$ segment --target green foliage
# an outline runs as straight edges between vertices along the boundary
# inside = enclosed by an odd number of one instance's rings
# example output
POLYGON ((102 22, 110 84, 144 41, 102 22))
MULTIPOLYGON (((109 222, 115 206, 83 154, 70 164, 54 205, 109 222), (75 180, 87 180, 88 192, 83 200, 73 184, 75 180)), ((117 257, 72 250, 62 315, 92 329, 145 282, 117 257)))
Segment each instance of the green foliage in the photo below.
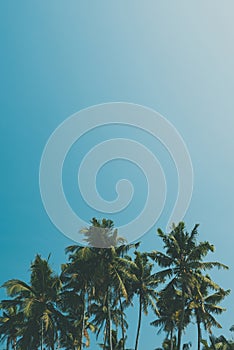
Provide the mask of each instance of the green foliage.
POLYGON ((136 334, 134 349, 137 350, 139 345, 142 315, 148 315, 148 310, 152 309, 156 320, 150 320, 150 324, 158 328, 158 332, 165 332, 166 338, 160 349, 169 350, 189 350, 191 343, 181 344, 182 334, 193 320, 197 324, 198 350, 203 343, 203 349, 214 349, 233 350, 233 343, 221 337, 217 338, 210 336, 210 344, 202 340, 201 327, 210 335, 214 327, 222 327, 216 318, 225 310, 220 304, 230 291, 222 288, 215 283, 206 272, 214 267, 228 269, 225 265, 218 262, 208 262, 204 260, 208 253, 214 251, 214 246, 206 241, 198 243, 198 224, 188 234, 183 223, 178 223, 168 235, 159 229, 158 234, 164 244, 164 251, 139 252, 139 244, 126 244, 125 238, 120 238, 112 220, 92 218, 90 226, 81 230, 89 246, 83 247, 75 245, 66 248, 67 260, 61 267, 60 277, 55 274, 49 264, 49 259, 43 259, 38 254, 32 263, 29 283, 14 278, 3 284, 9 299, 0 301, 0 341, 4 343, 7 349, 22 350, 53 350, 61 348, 68 350, 81 350, 90 347, 90 333, 95 333, 98 344, 103 350, 131 350, 126 348, 128 323, 126 310, 137 303, 138 320, 136 334))
POLYGON ((201 341, 203 345, 203 350, 234 350, 234 343, 232 340, 228 340, 222 335, 218 337, 212 336, 209 337, 209 343, 205 340, 203 340, 201 341))

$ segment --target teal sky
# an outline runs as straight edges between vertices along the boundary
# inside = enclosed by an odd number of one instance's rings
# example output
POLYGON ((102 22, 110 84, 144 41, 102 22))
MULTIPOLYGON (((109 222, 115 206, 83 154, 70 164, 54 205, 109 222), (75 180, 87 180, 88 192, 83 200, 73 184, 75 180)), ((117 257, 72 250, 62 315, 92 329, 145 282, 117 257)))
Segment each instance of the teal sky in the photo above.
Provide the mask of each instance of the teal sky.
MULTIPOLYGON (((200 223, 200 240, 210 240, 216 247, 216 252, 209 259, 218 260, 230 266, 229 272, 214 272, 213 277, 225 288, 234 289, 233 269, 234 265, 233 253, 234 241, 232 217, 234 212, 233 156, 234 150, 234 44, 234 4, 232 0, 182 1, 94 1, 47 1, 24 0, 19 1, 0 1, 1 73, 1 191, 0 284, 11 278, 27 279, 29 265, 37 252, 46 257, 52 252, 51 262, 56 271, 65 259, 64 248, 72 242, 56 230, 49 219, 41 203, 38 181, 39 163, 44 146, 49 136, 60 123, 80 109, 104 102, 123 101, 139 104, 153 108, 173 123, 184 139, 190 152, 194 168, 194 190, 191 204, 185 218, 189 231, 195 223, 200 223)), ((156 226, 142 238, 142 249, 159 249, 161 245, 155 234, 157 226, 164 228, 176 196, 176 172, 165 149, 146 134, 122 127, 115 129, 108 127, 94 134, 90 133, 80 144, 74 145, 64 166, 64 188, 71 204, 87 220, 94 215, 101 216, 78 202, 79 193, 75 192, 77 164, 80 154, 100 140, 116 135, 130 137, 150 147, 159 158, 166 174, 168 187, 168 196, 165 210, 156 226)), ((143 175, 130 164, 120 164, 107 165, 99 175, 97 184, 104 197, 112 199, 114 184, 121 177, 120 166, 135 185, 136 191, 132 207, 113 219, 125 222, 141 209, 145 196, 146 184, 143 175)), ((156 336, 156 330, 148 325, 145 319, 139 349, 153 349, 160 345, 161 337, 156 336)), ((231 336, 228 330, 234 322, 234 293, 223 303, 228 310, 220 319, 223 326, 222 333, 231 336)), ((134 336, 135 310, 130 313, 129 339, 134 336)), ((194 325, 189 332, 189 338, 195 343, 196 330, 194 325)), ((97 349, 94 344, 90 350, 97 349)))

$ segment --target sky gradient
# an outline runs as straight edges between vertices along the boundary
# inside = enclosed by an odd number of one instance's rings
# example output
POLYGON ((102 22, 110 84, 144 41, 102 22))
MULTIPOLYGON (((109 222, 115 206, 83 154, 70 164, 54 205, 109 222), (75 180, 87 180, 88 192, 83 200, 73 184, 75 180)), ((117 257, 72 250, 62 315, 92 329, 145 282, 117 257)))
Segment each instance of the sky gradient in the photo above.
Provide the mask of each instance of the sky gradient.
MULTIPOLYGON (((0 284, 11 278, 28 279, 28 268, 36 253, 46 257, 52 252, 51 264, 58 271, 60 264, 65 261, 64 248, 72 242, 59 232, 50 221, 42 205, 38 182, 39 165, 42 152, 47 140, 56 127, 72 114, 84 108, 101 103, 119 101, 131 102, 153 108, 169 120, 178 130, 187 144, 194 166, 194 190, 191 204, 184 220, 189 231, 195 223, 200 223, 200 239, 212 242, 216 247, 216 252, 209 259, 220 261, 230 266, 229 272, 213 272, 213 277, 225 288, 234 289, 233 269, 234 265, 233 253, 234 241, 232 217, 234 210, 233 158, 234 144, 234 44, 234 3, 230 0, 221 1, 213 0, 191 2, 183 1, 120 1, 116 2, 102 1, 91 2, 54 0, 48 1, 23 0, 19 1, 1 1, 0 7, 1 67, 1 191, 0 284)), ((88 150, 92 145, 111 136, 126 136, 143 143, 159 156, 167 178, 168 194, 165 210, 156 226, 142 238, 142 249, 159 249, 161 245, 155 233, 158 226, 164 229, 176 196, 176 172, 165 149, 146 134, 123 127, 112 129, 107 127, 95 134, 90 133, 80 144, 74 144, 64 166, 64 187, 71 204, 87 219, 91 218, 94 212, 77 201, 78 192, 74 194, 80 151, 88 150)), ((113 186, 122 175, 129 177, 136 187, 135 197, 131 208, 113 219, 126 221, 141 209, 145 196, 146 183, 141 173, 130 164, 121 164, 116 161, 104 168, 97 178, 97 185, 105 198, 114 198, 113 186), (121 166, 123 173, 118 173, 121 166)), ((140 348, 153 349, 161 344, 156 334, 156 330, 144 321, 140 348)), ((234 322, 234 297, 233 292, 224 304, 228 311, 219 318, 223 326, 222 333, 230 337, 228 330, 234 322)), ((131 311, 129 339, 135 334, 134 321, 135 316, 131 311)), ((188 336, 193 341, 196 335, 194 326, 188 336)))

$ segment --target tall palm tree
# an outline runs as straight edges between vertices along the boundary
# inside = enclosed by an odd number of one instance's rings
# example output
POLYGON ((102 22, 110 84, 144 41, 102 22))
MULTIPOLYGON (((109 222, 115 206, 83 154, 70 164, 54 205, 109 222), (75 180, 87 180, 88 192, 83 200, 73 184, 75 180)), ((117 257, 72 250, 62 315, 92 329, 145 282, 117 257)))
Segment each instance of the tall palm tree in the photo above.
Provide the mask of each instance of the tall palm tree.
POLYGON ((130 262, 124 258, 120 257, 120 251, 117 247, 113 247, 106 249, 99 249, 96 251, 97 255, 96 257, 99 264, 95 271, 96 280, 95 281, 95 294, 94 299, 102 305, 106 307, 106 332, 108 332, 108 337, 110 345, 110 349, 112 350, 112 309, 116 309, 119 297, 123 297, 126 301, 128 298, 128 292, 126 286, 125 281, 132 278, 132 275, 129 269, 130 262))
POLYGON ((198 350, 200 350, 200 346, 202 338, 201 325, 202 323, 205 330, 212 334, 212 327, 222 328, 220 324, 213 315, 218 315, 225 311, 226 309, 217 304, 222 301, 230 292, 230 290, 224 290, 214 283, 208 275, 206 275, 206 280, 202 279, 201 280, 199 285, 199 289, 196 288, 193 290, 191 302, 190 301, 189 309, 193 310, 195 316, 197 327, 197 337, 198 350), (211 294, 208 294, 210 290, 215 291, 211 294))
MULTIPOLYGON (((127 299, 128 297, 125 285, 125 280, 132 277, 129 270, 130 261, 123 257, 132 246, 136 247, 138 245, 126 245, 124 239, 119 237, 116 229, 114 229, 114 223, 110 220, 102 219, 102 221, 93 218, 89 227, 81 230, 81 233, 86 237, 85 239, 88 243, 89 247, 71 246, 65 250, 70 253, 69 259, 72 263, 63 270, 68 272, 67 268, 72 268, 72 280, 73 286, 77 278, 78 283, 83 283, 83 290, 89 291, 90 301, 86 300, 90 306, 92 301, 97 305, 102 305, 107 311, 103 313, 105 316, 105 333, 112 350, 112 309, 117 307, 116 306, 118 300, 121 308, 121 298, 127 299)), ((121 327, 123 333, 125 328, 125 323, 122 311, 121 327)), ((88 314, 91 309, 89 307, 88 314)))
POLYGON ((89 321, 88 312, 88 304, 93 293, 94 284, 93 269, 96 264, 94 248, 75 246, 66 247, 66 253, 69 253, 69 262, 62 265, 62 270, 60 278, 63 283, 63 290, 61 296, 62 306, 62 310, 69 313, 70 321, 76 326, 78 339, 77 340, 78 344, 76 349, 82 350, 83 346, 83 338, 85 338, 87 345, 88 338, 87 327, 93 329, 89 321))
MULTIPOLYGON (((100 332, 100 331, 104 329, 104 339, 103 348, 109 348, 111 347, 110 343, 109 334, 109 327, 108 318, 109 318, 107 306, 100 303, 92 303, 90 310, 93 316, 92 322, 96 327, 97 332, 96 334, 96 338, 97 340, 100 332)), ((112 335, 112 343, 113 347, 115 347, 117 338, 113 339, 113 335, 117 336, 119 325, 120 327, 121 321, 121 310, 117 308, 112 308, 111 313, 112 327, 111 331, 112 335)), ((124 349, 123 348, 123 346, 125 342, 125 339, 121 338, 118 342, 118 346, 122 345, 120 350, 124 349)), ((124 318, 125 327, 126 326, 126 322, 124 318)))
POLYGON ((135 255, 134 264, 131 265, 131 270, 134 276, 134 279, 132 283, 132 288, 130 296, 132 299, 134 295, 137 295, 139 299, 139 306, 138 321, 136 338, 135 343, 135 350, 138 350, 139 337, 142 319, 142 312, 146 315, 148 314, 148 308, 151 307, 154 312, 157 312, 156 303, 157 297, 157 293, 155 289, 161 281, 158 277, 156 279, 156 274, 152 273, 153 268, 153 264, 149 263, 148 258, 146 253, 142 253, 135 251, 134 253, 135 255))
POLYGON ((206 241, 197 243, 196 238, 198 231, 197 232, 198 225, 194 226, 193 230, 189 233, 185 230, 185 226, 183 222, 180 222, 177 226, 173 226, 172 230, 169 234, 165 234, 160 228, 158 232, 159 237, 163 240, 164 244, 165 253, 154 251, 149 255, 157 264, 165 269, 158 273, 162 277, 166 277, 170 279, 168 286, 173 285, 181 291, 181 309, 180 318, 178 326, 177 349, 181 350, 181 342, 182 332, 186 326, 184 322, 185 316, 185 311, 192 296, 192 291, 196 285, 198 289, 201 278, 206 279, 206 277, 201 275, 201 271, 213 268, 214 267, 223 268, 227 269, 228 267, 218 262, 204 262, 203 259, 208 253, 214 251, 214 246, 206 241))
MULTIPOLYGON (((170 344, 170 350, 175 349, 175 342, 176 338, 175 336, 175 332, 178 328, 181 304, 181 294, 179 290, 175 289, 175 287, 172 283, 171 285, 167 286, 158 293, 158 298, 157 302, 158 314, 157 319, 150 323, 152 325, 159 328, 158 333, 161 333, 162 330, 166 333, 167 345, 170 344)), ((190 320, 190 315, 191 311, 186 308, 184 323, 188 324, 190 320)))
POLYGON ((3 285, 6 289, 8 295, 14 298, 13 300, 18 303, 20 310, 24 316, 24 320, 21 331, 21 336, 18 342, 19 346, 26 350, 41 348, 42 350, 45 343, 50 349, 54 350, 55 343, 58 337, 58 330, 57 328, 58 320, 61 315, 56 305, 61 287, 61 281, 53 272, 49 265, 47 260, 42 259, 38 254, 31 266, 31 272, 30 285, 20 280, 14 279, 8 281, 3 285))

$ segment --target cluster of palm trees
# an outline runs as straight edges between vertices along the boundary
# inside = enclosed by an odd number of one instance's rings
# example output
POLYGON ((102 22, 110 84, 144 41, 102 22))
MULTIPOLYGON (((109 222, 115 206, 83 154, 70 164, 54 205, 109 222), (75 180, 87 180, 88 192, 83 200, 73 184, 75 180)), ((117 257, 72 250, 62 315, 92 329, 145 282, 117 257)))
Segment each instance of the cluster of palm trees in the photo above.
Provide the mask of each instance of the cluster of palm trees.
POLYGON ((197 224, 189 234, 182 222, 173 227, 169 235, 158 229, 158 234, 164 244, 164 251, 139 252, 139 243, 128 244, 118 236, 112 221, 91 219, 91 226, 82 231, 88 246, 73 245, 66 248, 67 262, 61 266, 61 272, 57 276, 52 270, 48 261, 37 255, 31 266, 31 274, 29 284, 15 278, 3 284, 9 298, 1 301, 0 308, 2 313, 0 317, 0 340, 5 344, 7 349, 20 350, 53 350, 57 349, 82 350, 90 346, 90 334, 95 333, 96 343, 102 350, 132 350, 126 348, 126 342, 128 325, 126 311, 134 305, 137 312, 136 336, 132 343, 134 350, 139 350, 139 341, 143 314, 147 315, 150 308, 155 319, 150 324, 157 327, 159 332, 164 330, 166 338, 162 349, 177 350, 188 348, 190 343, 182 345, 182 336, 189 324, 195 320, 197 327, 197 349, 203 344, 203 348, 208 349, 209 345, 203 340, 202 329, 212 335, 212 327, 222 327, 215 318, 225 310, 219 304, 230 291, 222 289, 206 272, 214 267, 227 269, 228 267, 218 262, 208 262, 204 260, 208 253, 214 251, 214 247, 208 242, 197 242, 197 224))

